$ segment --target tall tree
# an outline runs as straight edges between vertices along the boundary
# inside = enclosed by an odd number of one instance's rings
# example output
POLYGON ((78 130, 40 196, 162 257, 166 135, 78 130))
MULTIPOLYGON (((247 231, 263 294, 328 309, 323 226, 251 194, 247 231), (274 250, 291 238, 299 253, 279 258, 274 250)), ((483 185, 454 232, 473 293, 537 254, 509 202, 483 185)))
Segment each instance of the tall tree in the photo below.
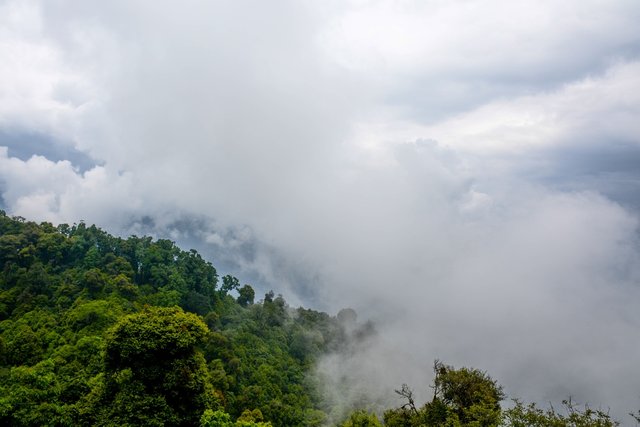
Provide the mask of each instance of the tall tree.
POLYGON ((490 377, 486 373, 476 369, 464 368, 456 369, 437 360, 434 364, 435 379, 432 387, 434 391, 433 399, 421 408, 417 408, 413 398, 413 394, 407 385, 403 385, 402 390, 395 391, 408 401, 399 408, 387 411, 384 415, 385 426, 392 427, 435 426, 462 426, 491 427, 498 426, 501 420, 501 413, 500 402, 504 397, 501 387, 490 377))
POLYGON ((122 318, 108 334, 105 357, 105 379, 96 394, 90 416, 97 425, 141 425, 196 426, 205 410, 217 407, 216 396, 212 387, 204 358, 197 347, 206 338, 208 331, 206 325, 198 316, 176 307, 166 308, 148 308, 141 312, 122 318))

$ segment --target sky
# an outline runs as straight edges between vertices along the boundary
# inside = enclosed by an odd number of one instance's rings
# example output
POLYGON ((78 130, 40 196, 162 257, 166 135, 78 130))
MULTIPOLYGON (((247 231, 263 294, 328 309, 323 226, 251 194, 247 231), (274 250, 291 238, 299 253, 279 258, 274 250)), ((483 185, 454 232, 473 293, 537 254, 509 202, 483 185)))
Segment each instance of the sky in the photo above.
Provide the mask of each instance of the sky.
POLYGON ((292 304, 335 312, 348 306, 376 324, 376 335, 349 354, 325 358, 318 369, 329 386, 346 379, 350 387, 339 399, 367 397, 397 404, 392 390, 407 382, 421 399, 429 397, 432 360, 487 370, 511 396, 544 403, 567 398, 610 410, 626 424, 626 413, 640 407, 640 379, 635 375, 640 357, 640 233, 640 4, 637 0, 499 1, 378 0, 276 1, 131 1, 0 0, 0 206, 10 214, 38 221, 94 223, 117 235, 148 234, 199 249, 223 274, 232 273, 262 292, 272 289, 292 304))

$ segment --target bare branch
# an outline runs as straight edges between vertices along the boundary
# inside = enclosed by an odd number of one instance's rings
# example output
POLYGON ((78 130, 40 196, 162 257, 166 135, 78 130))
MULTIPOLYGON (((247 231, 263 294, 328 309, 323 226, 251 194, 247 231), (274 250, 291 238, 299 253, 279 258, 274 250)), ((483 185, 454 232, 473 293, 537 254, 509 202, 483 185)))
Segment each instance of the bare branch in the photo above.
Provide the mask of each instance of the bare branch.
POLYGON ((407 384, 402 384, 401 390, 393 390, 398 394, 409 401, 400 407, 403 409, 409 408, 410 410, 416 414, 419 414, 415 404, 413 397, 413 391, 409 388, 407 384))

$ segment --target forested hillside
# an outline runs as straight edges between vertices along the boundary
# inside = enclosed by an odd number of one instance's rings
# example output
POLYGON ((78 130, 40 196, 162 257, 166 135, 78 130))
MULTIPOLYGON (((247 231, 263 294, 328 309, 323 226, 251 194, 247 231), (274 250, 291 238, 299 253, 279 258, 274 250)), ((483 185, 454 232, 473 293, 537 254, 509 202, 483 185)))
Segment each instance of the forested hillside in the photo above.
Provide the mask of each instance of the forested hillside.
MULTIPOLYGON (((189 426, 322 426, 332 422, 335 411, 322 397, 322 388, 312 370, 322 354, 349 350, 349 342, 371 331, 371 325, 353 330, 354 313, 348 309, 334 317, 322 312, 288 306, 284 298, 271 292, 258 299, 252 287, 229 275, 219 278, 215 268, 195 251, 183 251, 170 241, 133 236, 126 239, 114 237, 94 226, 37 224, 20 218, 12 218, 0 212, 0 425, 17 426, 120 425, 189 426)), ((437 361, 434 367, 433 399, 423 405, 414 401, 411 389, 404 385, 397 392, 405 403, 380 415, 368 412, 366 402, 341 421, 343 426, 457 426, 530 425, 547 426, 615 426, 607 413, 566 404, 567 412, 545 410, 519 403, 507 411, 500 409, 504 394, 499 385, 481 370, 453 368, 437 361)))
POLYGON ((288 426, 319 425, 325 417, 316 386, 306 374, 318 354, 336 349, 344 339, 344 332, 336 318, 311 310, 290 308, 282 297, 269 293, 256 304, 253 289, 231 276, 219 278, 214 267, 194 251, 184 252, 169 241, 134 236, 127 239, 114 237, 94 226, 38 224, 2 214, 0 218, 0 355, 0 424, 5 425, 198 425, 205 410, 221 410, 235 420, 248 410, 242 419, 269 420, 275 425, 288 426))

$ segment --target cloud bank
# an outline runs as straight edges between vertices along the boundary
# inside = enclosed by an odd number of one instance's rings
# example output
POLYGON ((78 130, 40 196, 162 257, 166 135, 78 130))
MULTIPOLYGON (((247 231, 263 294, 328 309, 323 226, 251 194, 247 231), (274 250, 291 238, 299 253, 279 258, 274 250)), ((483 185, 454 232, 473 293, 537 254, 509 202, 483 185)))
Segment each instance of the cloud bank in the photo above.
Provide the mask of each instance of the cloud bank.
POLYGON ((638 358, 640 267, 638 238, 640 135, 640 8, 634 1, 590 2, 414 2, 410 1, 288 2, 134 2, 5 1, 0 2, 0 97, 0 187, 3 208, 15 215, 58 223, 85 220, 121 234, 150 233, 201 249, 215 264, 262 289, 282 292, 289 302, 334 311, 347 305, 376 322, 378 333, 353 359, 327 359, 320 368, 329 383, 349 378, 351 397, 361 391, 378 400, 393 398, 393 388, 406 381, 426 398, 433 358, 488 370, 513 395, 541 402, 566 398, 610 407, 620 419, 640 402, 640 383, 632 377, 638 358))

